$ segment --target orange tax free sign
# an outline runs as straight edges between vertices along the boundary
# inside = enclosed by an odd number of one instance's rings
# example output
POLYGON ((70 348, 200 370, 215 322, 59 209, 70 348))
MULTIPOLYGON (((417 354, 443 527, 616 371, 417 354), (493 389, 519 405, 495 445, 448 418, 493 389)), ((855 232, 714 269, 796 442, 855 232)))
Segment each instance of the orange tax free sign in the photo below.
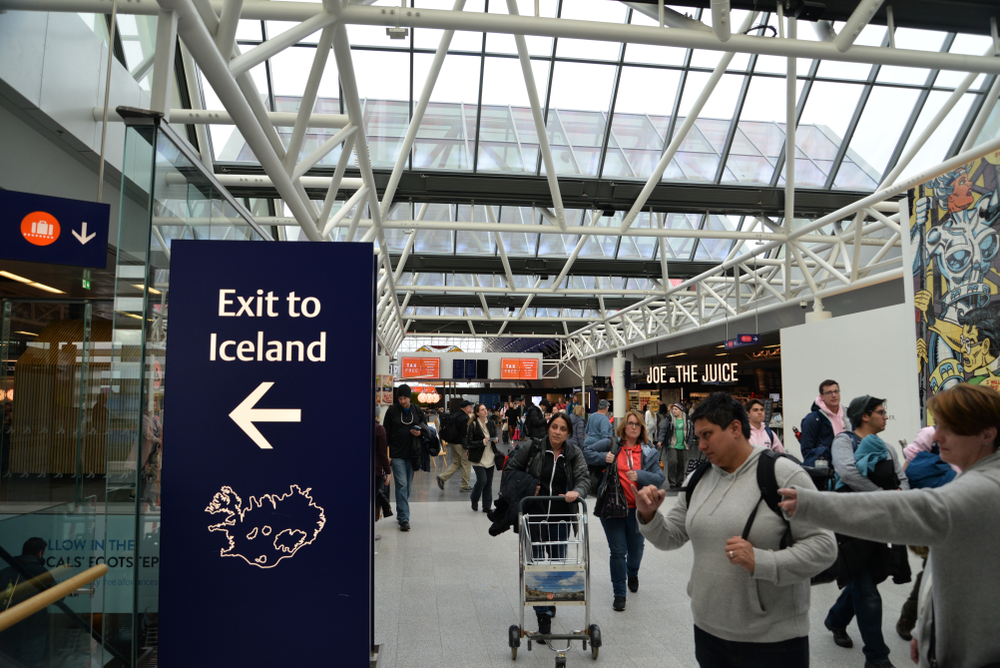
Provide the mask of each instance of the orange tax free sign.
POLYGON ((512 380, 538 380, 538 359, 507 358, 501 358, 501 379, 512 380))
POLYGON ((401 374, 402 378, 419 378, 436 379, 440 377, 440 365, 441 361, 439 357, 403 357, 401 361, 401 374))

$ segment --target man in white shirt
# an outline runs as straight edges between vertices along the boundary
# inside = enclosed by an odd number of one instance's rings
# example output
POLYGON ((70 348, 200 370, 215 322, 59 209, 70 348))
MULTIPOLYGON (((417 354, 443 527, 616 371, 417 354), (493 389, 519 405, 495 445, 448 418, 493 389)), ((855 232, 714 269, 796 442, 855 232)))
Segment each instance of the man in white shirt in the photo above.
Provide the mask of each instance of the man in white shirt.
POLYGON ((760 445, 769 448, 775 452, 781 454, 786 452, 779 438, 768 426, 764 424, 765 410, 763 402, 758 399, 751 399, 745 404, 749 419, 751 431, 749 442, 753 445, 760 445))

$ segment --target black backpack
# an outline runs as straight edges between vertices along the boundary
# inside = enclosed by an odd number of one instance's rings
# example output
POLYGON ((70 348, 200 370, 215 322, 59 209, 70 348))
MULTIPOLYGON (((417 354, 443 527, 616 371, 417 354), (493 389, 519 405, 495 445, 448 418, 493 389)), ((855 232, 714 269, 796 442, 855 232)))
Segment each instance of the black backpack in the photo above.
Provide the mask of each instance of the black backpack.
POLYGON ((533 439, 544 438, 547 434, 547 427, 544 415, 540 408, 536 406, 531 406, 526 410, 525 417, 525 428, 526 436, 533 439))
MULTIPOLYGON (((793 544, 790 525, 784 517, 778 504, 782 500, 778 490, 775 472, 775 464, 778 458, 784 457, 796 463, 808 472, 818 490, 824 491, 829 489, 829 482, 832 477, 832 469, 819 469, 804 466, 794 457, 786 453, 781 454, 765 449, 758 460, 756 476, 761 496, 750 515, 743 529, 742 538, 746 541, 752 527, 761 501, 765 502, 769 508, 785 522, 786 529, 780 543, 780 549, 784 549, 793 544)), ((684 491, 687 504, 689 504, 695 487, 711 465, 707 459, 697 467, 690 477, 684 491)))
POLYGON ((441 427, 440 434, 441 439, 449 443, 461 443, 463 439, 459 418, 455 412, 450 414, 445 414, 440 417, 440 423, 441 427))

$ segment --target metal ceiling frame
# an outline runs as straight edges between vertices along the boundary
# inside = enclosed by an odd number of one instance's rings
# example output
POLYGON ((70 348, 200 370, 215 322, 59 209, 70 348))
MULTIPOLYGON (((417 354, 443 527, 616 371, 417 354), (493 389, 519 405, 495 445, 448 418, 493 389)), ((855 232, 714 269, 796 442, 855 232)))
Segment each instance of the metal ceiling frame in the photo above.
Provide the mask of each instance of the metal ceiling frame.
MULTIPOLYGON (((729 31, 729 3, 713 3, 713 26, 663 11, 659 27, 518 15, 516 0, 507 0, 508 14, 465 12, 462 0, 449 11, 324 0, 320 3, 249 0, 163 0, 125 3, 114 0, 0 0, 0 9, 108 13, 115 2, 118 13, 159 14, 151 96, 154 108, 177 122, 234 123, 265 170, 258 184, 274 188, 292 216, 256 216, 262 226, 297 225, 308 240, 323 241, 338 227, 347 228, 345 239, 375 242, 378 256, 377 336, 387 354, 394 353, 413 326, 463 322, 472 336, 486 331, 495 336, 523 327, 561 328, 560 367, 806 299, 820 309, 822 297, 902 277, 898 205, 888 201, 915 185, 1000 148, 1000 139, 972 148, 973 130, 981 129, 1000 92, 998 76, 981 106, 970 113, 960 155, 899 182, 899 176, 980 74, 1000 75, 1000 41, 994 28, 991 48, 982 56, 895 49, 891 33, 881 47, 858 46, 852 43, 882 3, 878 0, 861 0, 838 36, 828 26, 826 41, 797 40, 797 20, 777 12, 780 38, 747 34, 759 14, 750 12, 738 32, 729 31), (807 85, 821 60, 923 68, 970 73, 935 117, 900 156, 874 193, 804 225, 795 220, 795 160, 784 160, 784 216, 781 224, 757 214, 753 229, 724 230, 702 229, 669 229, 659 214, 659 227, 633 227, 673 157, 736 52, 787 58, 786 145, 794 145, 795 128, 805 100, 796 96, 796 57, 815 60, 807 85), (722 52, 721 59, 692 108, 665 146, 658 163, 618 227, 597 226, 603 214, 598 208, 580 225, 569 225, 546 128, 550 94, 538 98, 525 35, 680 47, 722 52), (552 208, 540 208, 542 221, 529 225, 498 223, 493 203, 485 201, 486 221, 422 221, 427 203, 412 220, 390 220, 393 200, 455 30, 513 34, 537 135, 552 208), (347 32, 346 24, 444 30, 425 85, 412 111, 407 133, 387 185, 381 188, 373 172, 347 32), (501 266, 492 266, 503 284, 484 285, 475 271, 473 285, 424 286, 415 271, 401 283, 418 234, 430 230, 480 232, 495 238, 501 266), (650 290, 582 290, 568 286, 583 246, 592 235, 619 237, 653 237, 660 247, 655 275, 648 275, 650 290), (318 32, 320 36, 299 111, 292 115, 266 110, 248 70, 318 32), (579 236, 570 256, 551 260, 560 266, 552 282, 537 273, 518 281, 504 247, 503 234, 536 233, 579 236), (731 240, 726 260, 672 286, 665 244, 669 238, 731 240), (174 64, 173 46, 180 38, 182 66, 197 65, 224 105, 225 112, 200 110, 192 94, 193 111, 168 108, 174 64), (597 297, 596 317, 549 316, 528 311, 536 295, 597 297), (482 306, 461 306, 461 315, 420 315, 408 306, 414 296, 439 293, 470 296, 482 306), (299 24, 242 52, 235 38, 240 19, 292 21, 299 24), (342 114, 313 114, 319 83, 332 51, 340 77, 342 114), (336 133, 306 156, 299 156, 307 128, 336 128, 336 133), (308 176, 307 171, 340 146, 342 155, 331 177, 308 176), (410 230, 403 253, 390 253, 386 230, 410 230), (517 312, 498 314, 489 306, 499 298, 518 297, 517 312), (287 151, 275 128, 279 123, 293 128, 287 151), (613 297, 635 300, 631 305, 609 310, 604 299, 613 297), (348 204, 331 213, 339 192, 354 190, 348 204), (350 155, 356 156, 358 176, 344 177, 350 155), (326 190, 320 206, 306 188, 326 190)), ((203 161, 212 170, 213 158, 202 128, 198 135, 203 161)), ((737 121, 734 117, 722 153, 728 153, 737 121)), ((858 104, 849 127, 852 133, 865 105, 858 104)), ((847 151, 848 135, 837 153, 838 165, 847 151)), ((607 146, 611 122, 609 115, 603 144, 607 146)), ((864 83, 870 91, 877 67, 864 83)))

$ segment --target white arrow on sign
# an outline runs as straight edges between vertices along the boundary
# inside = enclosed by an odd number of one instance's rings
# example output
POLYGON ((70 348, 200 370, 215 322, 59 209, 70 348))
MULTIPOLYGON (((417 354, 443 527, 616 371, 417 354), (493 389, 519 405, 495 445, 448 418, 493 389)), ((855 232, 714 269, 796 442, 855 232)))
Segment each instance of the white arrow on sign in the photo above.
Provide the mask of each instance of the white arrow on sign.
POLYGON ((75 230, 71 230, 73 235, 75 236, 82 245, 84 245, 94 238, 96 235, 96 233, 87 234, 87 222, 82 222, 82 228, 80 234, 75 230))
POLYGON ((275 382, 263 382, 228 415, 261 449, 274 449, 253 424, 255 422, 301 422, 301 409, 259 409, 254 407, 267 391, 273 386, 275 382))

